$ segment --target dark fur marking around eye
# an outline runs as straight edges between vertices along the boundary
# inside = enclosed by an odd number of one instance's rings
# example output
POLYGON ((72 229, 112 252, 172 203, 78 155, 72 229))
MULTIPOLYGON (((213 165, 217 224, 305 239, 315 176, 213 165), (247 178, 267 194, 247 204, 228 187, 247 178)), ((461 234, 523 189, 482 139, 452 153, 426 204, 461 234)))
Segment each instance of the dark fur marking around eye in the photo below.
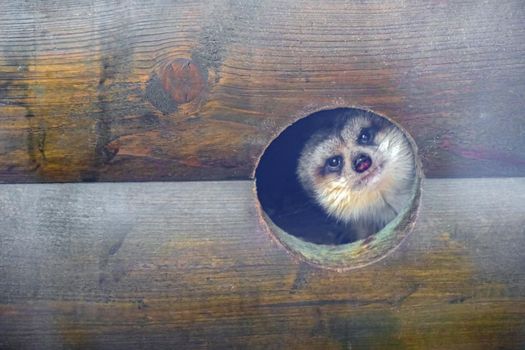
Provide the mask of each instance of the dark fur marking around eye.
POLYGON ((344 160, 342 156, 341 155, 337 155, 327 159, 324 164, 321 168, 320 170, 320 174, 324 176, 330 173, 340 173, 342 170, 344 164, 344 160))
POLYGON ((357 139, 357 143, 361 145, 370 145, 374 144, 374 139, 376 134, 379 129, 377 126, 372 126, 365 128, 361 129, 360 133, 357 139))

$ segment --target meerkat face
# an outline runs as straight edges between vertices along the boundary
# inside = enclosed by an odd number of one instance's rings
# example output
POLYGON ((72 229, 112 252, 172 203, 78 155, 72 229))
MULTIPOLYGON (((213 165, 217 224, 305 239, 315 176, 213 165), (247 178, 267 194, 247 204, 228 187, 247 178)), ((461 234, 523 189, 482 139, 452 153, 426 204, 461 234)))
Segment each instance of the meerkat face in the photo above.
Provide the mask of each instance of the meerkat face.
POLYGON ((297 170, 297 176, 304 189, 313 197, 328 214, 344 222, 355 221, 376 217, 383 225, 394 217, 405 203, 415 176, 414 156, 408 140, 400 130, 387 120, 363 111, 360 115, 341 116, 332 128, 317 131, 305 145, 300 155, 297 170))

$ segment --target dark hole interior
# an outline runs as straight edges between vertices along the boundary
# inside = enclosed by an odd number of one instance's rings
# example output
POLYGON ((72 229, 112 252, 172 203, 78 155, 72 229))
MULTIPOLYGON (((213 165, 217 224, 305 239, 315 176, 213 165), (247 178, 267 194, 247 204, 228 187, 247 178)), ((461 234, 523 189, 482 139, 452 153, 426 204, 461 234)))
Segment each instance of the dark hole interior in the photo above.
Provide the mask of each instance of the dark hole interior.
MULTIPOLYGON (((358 240, 348 230, 348 226, 341 222, 327 215, 303 189, 296 175, 296 170, 300 153, 310 136, 319 129, 334 126, 337 121, 337 117, 341 112, 350 113, 362 113, 362 110, 347 108, 319 111, 297 121, 286 129, 270 144, 261 158, 256 173, 256 183, 258 197, 264 211, 275 224, 288 233, 309 242, 320 244, 344 244, 358 240)), ((374 114, 381 119, 386 119, 374 114)))

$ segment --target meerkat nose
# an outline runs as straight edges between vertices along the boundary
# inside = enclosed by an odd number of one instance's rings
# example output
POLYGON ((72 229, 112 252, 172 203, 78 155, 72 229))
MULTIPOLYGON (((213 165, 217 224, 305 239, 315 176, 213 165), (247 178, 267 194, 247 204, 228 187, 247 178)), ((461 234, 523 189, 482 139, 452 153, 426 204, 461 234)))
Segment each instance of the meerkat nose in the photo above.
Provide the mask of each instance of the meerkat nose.
POLYGON ((354 158, 353 163, 353 168, 357 173, 361 173, 369 169, 372 164, 372 160, 370 156, 366 154, 359 154, 358 156, 354 158))

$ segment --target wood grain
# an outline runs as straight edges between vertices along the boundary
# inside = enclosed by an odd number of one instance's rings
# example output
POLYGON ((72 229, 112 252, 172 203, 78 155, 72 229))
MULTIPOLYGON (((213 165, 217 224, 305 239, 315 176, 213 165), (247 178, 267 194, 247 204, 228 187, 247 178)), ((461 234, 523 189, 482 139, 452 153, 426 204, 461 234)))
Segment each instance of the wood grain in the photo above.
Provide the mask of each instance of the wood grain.
POLYGON ((208 182, 128 184, 2 185, 0 191, 0 349, 40 349, 73 348, 92 349, 255 348, 384 349, 522 349, 525 345, 525 231, 525 178, 502 179, 429 179, 423 185, 423 202, 414 231, 396 251, 381 261, 365 268, 341 273, 312 267, 293 258, 269 236, 256 212, 252 182, 208 182))
POLYGON ((240 179, 251 178, 258 157, 270 140, 295 119, 321 108, 340 106, 361 106, 386 115, 403 125, 416 139, 428 177, 524 176, 525 172, 525 113, 525 6, 523 1, 353 1, 232 1, 222 0, 169 2, 165 0, 113 2, 109 1, 20 2, 3 0, 0 15, 0 182, 102 181, 240 179), (173 77, 166 67, 181 60, 191 62, 191 68, 173 77))

